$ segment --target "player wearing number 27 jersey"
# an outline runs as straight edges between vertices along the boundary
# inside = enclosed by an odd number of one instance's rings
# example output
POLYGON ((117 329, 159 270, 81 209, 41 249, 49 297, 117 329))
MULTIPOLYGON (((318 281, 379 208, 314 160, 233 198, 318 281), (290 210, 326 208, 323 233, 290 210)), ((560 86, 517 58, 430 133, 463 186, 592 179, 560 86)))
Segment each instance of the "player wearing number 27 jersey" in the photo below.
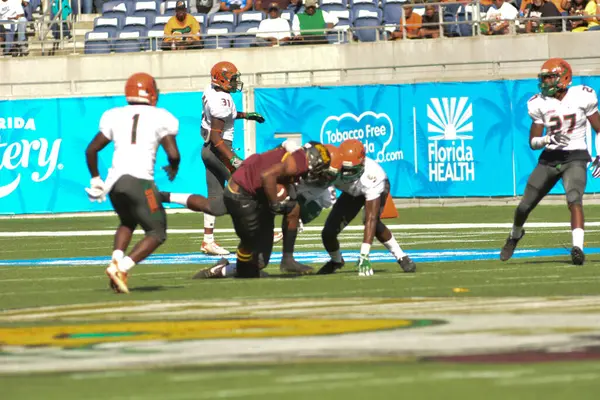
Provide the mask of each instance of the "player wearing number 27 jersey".
MULTIPOLYGON (((500 254, 502 262, 510 259, 519 241, 525 233, 523 226, 529 214, 541 200, 561 179, 565 190, 567 202, 571 215, 572 241, 571 258, 574 265, 582 265, 585 259, 583 250, 584 236, 584 220, 582 200, 587 181, 587 164, 590 160, 589 142, 585 139, 588 121, 596 132, 600 132, 600 117, 598 113, 598 97, 592 88, 581 85, 570 87, 572 79, 572 69, 566 61, 558 58, 552 58, 544 63, 538 76, 540 93, 533 96, 527 103, 528 112, 532 120, 530 131, 530 147, 535 150, 543 149, 537 165, 530 176, 523 196, 515 212, 513 227, 500 254)), ((594 162, 593 177, 600 177, 600 156, 594 162)), ((598 154, 598 139, 596 153, 598 154)))
POLYGON ((130 77, 125 86, 126 99, 129 105, 108 110, 101 117, 99 131, 86 150, 87 165, 92 177, 87 193, 92 201, 104 201, 106 192, 120 220, 120 224, 115 235, 112 259, 106 273, 110 280, 110 286, 118 293, 128 293, 127 276, 132 267, 155 251, 166 239, 166 216, 154 180, 154 172, 157 148, 161 144, 167 154, 169 165, 163 168, 167 173, 170 180, 174 179, 178 169, 180 157, 175 139, 179 126, 178 120, 166 110, 156 107, 159 92, 153 77, 144 73, 137 73, 130 77), (114 143, 113 161, 105 183, 100 177, 98 169, 98 153, 110 143, 114 143), (145 236, 126 257, 125 255, 135 229, 139 225, 145 230, 145 236))

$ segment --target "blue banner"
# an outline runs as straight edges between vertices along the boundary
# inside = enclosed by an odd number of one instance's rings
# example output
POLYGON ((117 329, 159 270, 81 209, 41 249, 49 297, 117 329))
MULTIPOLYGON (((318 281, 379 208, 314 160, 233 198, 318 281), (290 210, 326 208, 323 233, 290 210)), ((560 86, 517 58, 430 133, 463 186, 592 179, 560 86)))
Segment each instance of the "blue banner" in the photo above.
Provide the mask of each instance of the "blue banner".
MULTIPOLYGON (((537 163, 540 151, 532 151, 529 146, 529 129, 532 121, 527 112, 527 100, 538 91, 536 78, 527 80, 450 83, 427 83, 417 84, 264 89, 255 89, 255 109, 267 116, 267 123, 257 126, 257 153, 267 150, 282 142, 274 135, 301 133, 303 141, 315 140, 336 145, 347 138, 356 138, 363 142, 369 156, 381 164, 390 178, 393 197, 513 196, 522 194, 529 175, 537 163)), ((575 78, 573 84, 585 84, 596 89, 600 87, 600 77, 575 78)), ((598 180, 592 180, 590 175, 586 192, 596 192, 600 187, 598 180)), ((551 193, 565 193, 561 185, 557 185, 551 193)), ((590 148, 593 148, 592 136, 590 131, 590 148)))
MULTIPOLYGON (((85 148, 98 131, 98 123, 103 112, 113 107, 126 105, 124 96, 108 97, 97 97, 0 101, 0 214, 12 214, 112 210, 110 201, 101 204, 89 202, 84 189, 89 184, 90 176, 86 165, 85 148)), ((200 133, 202 92, 161 94, 158 106, 170 111, 181 122, 177 141, 182 159, 179 173, 174 182, 169 182, 160 167, 168 164, 163 150, 158 148, 155 179, 160 190, 206 194, 205 170, 200 155, 203 142, 200 133)), ((105 178, 112 161, 112 144, 100 153, 99 164, 101 176, 105 178)), ((239 155, 244 156, 243 124, 240 120, 235 123, 236 132, 234 145, 239 155)), ((233 96, 237 109, 242 110, 242 95, 237 93, 233 96)))

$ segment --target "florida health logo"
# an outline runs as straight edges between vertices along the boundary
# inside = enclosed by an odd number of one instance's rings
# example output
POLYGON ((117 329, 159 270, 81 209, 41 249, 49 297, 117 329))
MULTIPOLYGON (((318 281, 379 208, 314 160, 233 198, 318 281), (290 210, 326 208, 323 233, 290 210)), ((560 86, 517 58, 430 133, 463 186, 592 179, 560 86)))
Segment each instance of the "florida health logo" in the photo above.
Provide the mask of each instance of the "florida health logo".
POLYGON ((372 111, 367 111, 357 116, 351 113, 345 113, 339 116, 330 116, 326 118, 322 125, 320 135, 320 142, 327 144, 339 145, 343 141, 349 139, 355 139, 359 140, 364 144, 367 156, 381 163, 404 159, 402 150, 390 150, 388 147, 392 141, 394 136, 394 128, 390 117, 384 113, 376 113, 372 111))
POLYGON ((471 120, 473 114, 472 103, 467 105, 469 97, 431 98, 431 105, 427 105, 428 132, 438 134, 429 137, 428 151, 429 169, 429 181, 475 181, 475 169, 473 159, 473 151, 471 146, 465 145, 465 140, 471 140, 473 136, 464 134, 473 131, 473 124, 471 120))

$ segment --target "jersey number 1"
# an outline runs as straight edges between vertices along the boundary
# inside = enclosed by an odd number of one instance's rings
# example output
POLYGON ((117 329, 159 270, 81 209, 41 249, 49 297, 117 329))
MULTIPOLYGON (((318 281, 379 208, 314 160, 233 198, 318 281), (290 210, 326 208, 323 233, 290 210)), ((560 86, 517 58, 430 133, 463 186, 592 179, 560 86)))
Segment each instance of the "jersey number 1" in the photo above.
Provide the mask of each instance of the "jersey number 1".
POLYGON ((133 121, 131 135, 131 144, 136 144, 137 136, 137 128, 140 114, 135 114, 133 117, 133 121))

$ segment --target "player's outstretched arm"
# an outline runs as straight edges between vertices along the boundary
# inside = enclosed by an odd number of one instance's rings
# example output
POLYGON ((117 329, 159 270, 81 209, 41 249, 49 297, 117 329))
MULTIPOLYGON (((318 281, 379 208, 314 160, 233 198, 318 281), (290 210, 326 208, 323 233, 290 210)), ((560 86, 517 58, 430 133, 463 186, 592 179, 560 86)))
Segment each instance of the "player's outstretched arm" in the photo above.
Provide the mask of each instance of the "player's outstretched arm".
POLYGON ((260 114, 256 112, 238 112, 236 118, 237 119, 243 119, 257 121, 255 122, 261 123, 265 122, 265 118, 260 114))
POLYGON ((175 135, 167 135, 159 142, 164 149, 167 155, 168 160, 169 164, 163 168, 167 174, 170 181, 173 181, 178 172, 180 161, 180 155, 176 141, 175 135))

